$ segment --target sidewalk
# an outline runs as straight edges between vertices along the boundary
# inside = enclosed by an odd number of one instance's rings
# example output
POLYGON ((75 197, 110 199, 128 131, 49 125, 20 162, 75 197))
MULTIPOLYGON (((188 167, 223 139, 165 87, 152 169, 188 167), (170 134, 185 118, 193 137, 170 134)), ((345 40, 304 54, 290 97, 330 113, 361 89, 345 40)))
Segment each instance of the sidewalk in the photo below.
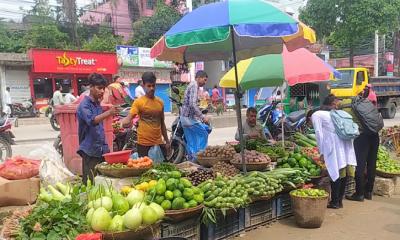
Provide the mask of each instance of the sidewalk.
POLYGON ((305 229, 297 227, 295 223, 294 217, 278 221, 269 227, 264 227, 245 233, 234 240, 250 240, 265 239, 284 240, 288 239, 295 240, 352 240, 396 240, 400 239, 400 196, 396 195, 391 198, 387 198, 374 196, 372 201, 367 200, 361 203, 344 200, 344 208, 337 210, 327 209, 324 222, 320 229, 305 229))

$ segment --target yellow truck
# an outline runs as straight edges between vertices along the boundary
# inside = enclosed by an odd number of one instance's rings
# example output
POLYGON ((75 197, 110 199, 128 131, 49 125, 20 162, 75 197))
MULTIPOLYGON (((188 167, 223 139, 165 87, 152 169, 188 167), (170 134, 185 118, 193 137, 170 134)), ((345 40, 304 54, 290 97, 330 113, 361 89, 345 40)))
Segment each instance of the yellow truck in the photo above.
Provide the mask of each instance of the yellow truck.
POLYGON ((387 119, 391 119, 395 117, 397 108, 400 103, 400 78, 396 77, 390 77, 386 76, 378 77, 369 77, 368 69, 364 68, 343 68, 337 69, 341 74, 341 78, 331 82, 330 87, 331 93, 341 98, 354 97, 361 93, 367 84, 371 84, 373 89, 377 95, 377 99, 378 107, 383 117, 387 119))

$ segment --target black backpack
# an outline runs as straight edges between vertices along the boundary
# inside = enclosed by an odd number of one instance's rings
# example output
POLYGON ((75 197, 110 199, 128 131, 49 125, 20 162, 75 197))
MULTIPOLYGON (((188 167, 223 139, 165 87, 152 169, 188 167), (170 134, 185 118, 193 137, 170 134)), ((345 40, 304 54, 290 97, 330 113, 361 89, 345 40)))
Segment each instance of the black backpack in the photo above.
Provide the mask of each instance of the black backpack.
POLYGON ((365 98, 359 96, 355 98, 354 98, 352 102, 351 106, 353 110, 357 116, 363 127, 366 131, 368 131, 372 133, 378 133, 384 126, 383 118, 382 117, 377 108, 373 105, 371 101, 365 98))

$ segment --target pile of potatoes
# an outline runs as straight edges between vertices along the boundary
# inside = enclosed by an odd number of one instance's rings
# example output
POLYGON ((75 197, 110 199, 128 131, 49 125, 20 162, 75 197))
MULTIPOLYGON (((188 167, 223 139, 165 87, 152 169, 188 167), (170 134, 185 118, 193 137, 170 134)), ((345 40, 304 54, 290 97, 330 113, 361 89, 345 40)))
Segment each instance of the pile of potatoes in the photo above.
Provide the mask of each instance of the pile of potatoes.
POLYGON ((198 153, 198 156, 201 157, 215 157, 228 159, 232 159, 234 155, 236 152, 233 146, 229 145, 225 145, 223 146, 208 146, 205 150, 198 153))
MULTIPOLYGON (((248 163, 270 163, 271 161, 271 159, 266 155, 262 153, 258 152, 254 150, 245 150, 244 154, 245 156, 245 162, 248 163)), ((240 153, 236 153, 234 156, 232 163, 241 163, 241 155, 240 153)))

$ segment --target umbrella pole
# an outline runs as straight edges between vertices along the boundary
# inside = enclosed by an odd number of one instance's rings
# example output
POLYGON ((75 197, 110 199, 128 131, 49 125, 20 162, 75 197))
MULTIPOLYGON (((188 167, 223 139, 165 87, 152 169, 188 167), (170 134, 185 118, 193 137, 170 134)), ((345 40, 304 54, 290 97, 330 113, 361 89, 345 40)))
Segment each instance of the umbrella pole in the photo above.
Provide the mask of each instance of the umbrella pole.
POLYGON ((234 31, 233 26, 230 26, 232 43, 233 58, 234 68, 235 77, 236 89, 235 100, 237 119, 238 123, 238 127, 240 142, 240 146, 243 171, 245 173, 247 172, 246 163, 245 165, 244 149, 245 141, 244 143, 243 133, 243 129, 241 115, 241 105, 240 101, 241 97, 241 92, 238 80, 237 63, 236 52, 234 35, 234 31))

